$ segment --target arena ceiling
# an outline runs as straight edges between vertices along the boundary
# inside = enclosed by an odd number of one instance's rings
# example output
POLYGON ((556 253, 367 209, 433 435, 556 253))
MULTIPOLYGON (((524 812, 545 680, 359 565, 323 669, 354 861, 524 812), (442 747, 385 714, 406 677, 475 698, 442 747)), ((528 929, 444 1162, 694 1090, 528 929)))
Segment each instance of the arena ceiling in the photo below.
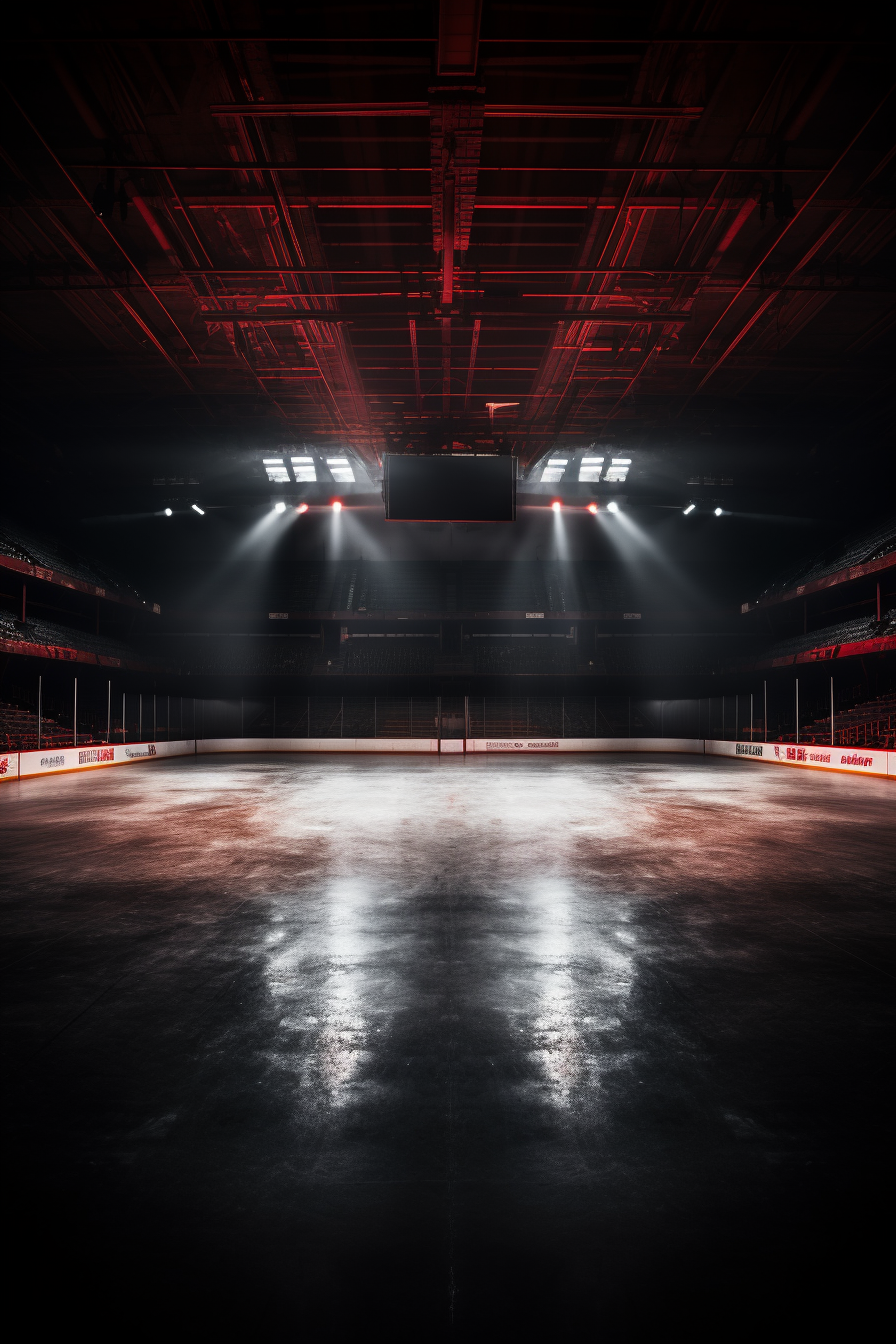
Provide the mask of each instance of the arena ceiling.
POLYGON ((879 34, 839 11, 829 24, 815 5, 627 4, 398 3, 307 6, 193 0, 184 4, 93 5, 8 19, 3 98, 2 330, 14 453, 96 440, 114 453, 135 440, 353 448, 376 478, 384 451, 440 451, 455 444, 517 453, 526 471, 548 451, 604 441, 679 442, 709 430, 767 435, 783 424, 883 443, 891 404, 888 338, 893 326, 892 59, 879 34))

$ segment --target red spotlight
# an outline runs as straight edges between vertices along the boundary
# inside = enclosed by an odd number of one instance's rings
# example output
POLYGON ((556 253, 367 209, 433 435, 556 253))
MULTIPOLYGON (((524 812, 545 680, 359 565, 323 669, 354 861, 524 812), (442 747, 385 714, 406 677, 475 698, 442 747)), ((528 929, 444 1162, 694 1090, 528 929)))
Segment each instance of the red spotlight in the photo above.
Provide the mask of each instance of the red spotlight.
POLYGON ((334 500, 332 503, 332 507, 333 511, 337 513, 341 511, 343 506, 340 500, 334 500))
POLYGON ((598 505, 592 501, 587 507, 587 511, 593 515, 597 515, 598 511, 598 505))
POLYGON ((296 508, 296 512, 299 514, 303 514, 308 511, 309 505, 305 502, 301 502, 296 508))
POLYGON ((559 512, 563 506, 559 500, 554 500, 551 505, 551 509, 555 512, 559 512))

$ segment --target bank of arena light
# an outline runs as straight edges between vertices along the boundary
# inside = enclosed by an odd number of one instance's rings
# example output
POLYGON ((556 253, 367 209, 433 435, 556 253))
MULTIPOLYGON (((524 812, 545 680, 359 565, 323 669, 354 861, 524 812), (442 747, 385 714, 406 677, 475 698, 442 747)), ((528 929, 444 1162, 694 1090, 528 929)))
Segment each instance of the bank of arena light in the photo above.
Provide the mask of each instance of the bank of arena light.
POLYGON ((296 513, 301 515, 307 512, 309 507, 306 502, 302 502, 296 506, 296 513))
POLYGON ((193 503, 191 506, 192 510, 201 516, 204 516, 205 510, 201 508, 198 504, 193 503))
POLYGON ((327 465, 334 480, 339 483, 354 483, 355 478, 353 470, 351 465, 346 457, 327 457, 327 465))
POLYGON ((174 511, 169 507, 164 509, 164 516, 171 517, 174 511))
POLYGON ((610 482, 621 483, 626 480, 632 460, 631 458, 613 457, 604 477, 605 482, 610 482))
POLYGON ((591 515, 596 516, 598 513, 598 504, 592 502, 587 505, 587 510, 591 515))
POLYGON ((337 499, 332 502, 332 509, 334 513, 338 513, 342 511, 343 506, 341 501, 337 499))
POLYGON ((269 481, 273 483, 289 483, 289 475, 282 457, 268 458, 263 459, 263 464, 269 481))
POLYGON ((286 505, 283 501, 279 501, 274 504, 274 512, 278 514, 282 514, 286 509, 286 505))
POLYGON ((616 501, 610 501, 607 506, 607 511, 614 514, 619 512, 619 507, 616 501))
POLYGON ((713 514, 717 517, 721 517, 723 513, 723 509, 720 507, 716 507, 713 514))
POLYGON ((559 513, 562 508, 562 503, 558 500, 554 500, 551 504, 551 508, 555 513, 559 513))
POLYGON ((690 515, 696 508, 696 503, 691 502, 684 508, 683 513, 686 516, 690 515))

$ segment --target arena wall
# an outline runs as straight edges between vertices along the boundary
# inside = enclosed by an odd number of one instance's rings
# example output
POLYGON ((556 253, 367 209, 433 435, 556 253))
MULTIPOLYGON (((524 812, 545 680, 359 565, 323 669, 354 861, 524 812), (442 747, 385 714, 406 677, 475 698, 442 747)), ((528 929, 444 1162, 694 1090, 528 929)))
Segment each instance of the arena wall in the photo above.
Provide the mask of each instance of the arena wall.
POLYGON ((219 738, 201 739, 197 741, 197 754, 204 754, 228 752, 360 752, 391 753, 439 753, 439 739, 415 738, 402 739, 374 738, 269 738, 219 738))
POLYGON ((855 747, 846 748, 679 738, 540 738, 478 739, 292 738, 219 738, 163 742, 84 746, 0 754, 0 782, 52 774, 72 772, 178 756, 235 753, 306 753, 451 754, 658 753, 715 755, 755 762, 896 779, 896 752, 855 747))

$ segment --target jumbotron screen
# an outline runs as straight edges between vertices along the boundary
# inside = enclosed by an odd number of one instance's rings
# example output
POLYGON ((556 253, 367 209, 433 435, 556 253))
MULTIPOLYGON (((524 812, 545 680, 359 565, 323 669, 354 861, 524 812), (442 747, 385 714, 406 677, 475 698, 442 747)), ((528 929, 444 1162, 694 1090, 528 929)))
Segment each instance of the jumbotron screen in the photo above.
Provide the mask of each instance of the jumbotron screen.
POLYGON ((415 521, 454 521, 511 522, 515 520, 516 504, 516 458, 507 456, 446 455, 442 456, 426 456, 387 454, 384 459, 384 487, 385 517, 390 520, 415 521))

